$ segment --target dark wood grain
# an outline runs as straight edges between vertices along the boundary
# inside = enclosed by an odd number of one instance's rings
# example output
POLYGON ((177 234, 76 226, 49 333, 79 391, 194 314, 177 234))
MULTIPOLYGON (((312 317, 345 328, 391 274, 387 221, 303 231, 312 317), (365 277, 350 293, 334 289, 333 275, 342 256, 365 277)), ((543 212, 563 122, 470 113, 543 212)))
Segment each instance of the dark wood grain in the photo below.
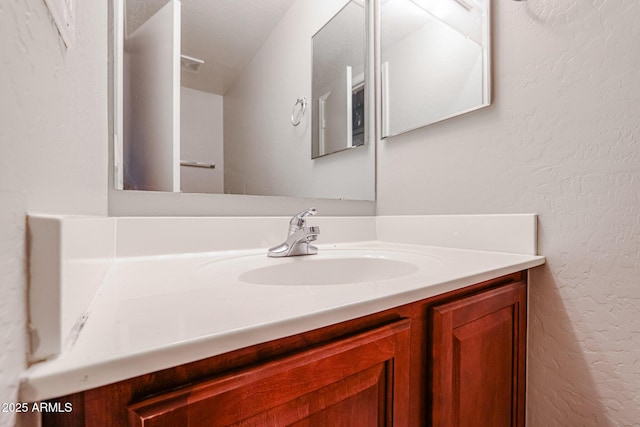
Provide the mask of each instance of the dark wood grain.
POLYGON ((258 366, 225 375, 212 380, 158 396, 129 406, 131 427, 230 426, 286 426, 294 424, 324 427, 331 420, 341 420, 342 425, 355 425, 368 419, 366 426, 384 425, 407 426, 408 410, 407 397, 409 373, 404 367, 408 366, 409 336, 410 320, 404 319, 361 334, 265 363, 258 366), (391 413, 389 425, 387 415, 391 413))
POLYGON ((433 426, 452 427, 513 427, 524 426, 524 413, 526 330, 526 283, 518 282, 442 305, 433 308, 432 343, 431 353, 432 357, 433 404, 432 413, 433 426))

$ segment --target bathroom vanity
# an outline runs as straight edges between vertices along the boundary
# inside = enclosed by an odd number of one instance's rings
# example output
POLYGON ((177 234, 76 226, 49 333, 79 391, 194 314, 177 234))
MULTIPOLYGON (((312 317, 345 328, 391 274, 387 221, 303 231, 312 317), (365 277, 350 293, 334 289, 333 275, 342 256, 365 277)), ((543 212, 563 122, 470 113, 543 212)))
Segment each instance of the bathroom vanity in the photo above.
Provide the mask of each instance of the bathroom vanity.
POLYGON ((52 403, 48 407, 71 407, 72 411, 41 413, 43 426, 317 425, 460 425, 517 426, 524 424, 527 270, 545 263, 535 250, 536 215, 484 215, 477 216, 313 217, 308 225, 320 229, 317 255, 271 258, 267 249, 285 236, 289 217, 146 218, 30 217, 32 359, 41 359, 23 374, 20 401, 52 403), (217 239, 200 239, 203 232, 217 239))
POLYGON ((526 274, 519 272, 360 318, 265 343, 56 399, 60 403, 73 402, 74 411, 69 414, 45 414, 43 426, 112 426, 297 425, 401 426, 422 425, 524 426, 526 330, 526 274))
MULTIPOLYGON (((174 0, 153 11, 146 1, 110 0, 110 179, 109 217, 30 216, 29 221, 30 274, 29 303, 30 366, 21 377, 20 402, 44 402, 43 426, 188 426, 221 425, 370 426, 524 426, 527 271, 545 262, 536 252, 536 215, 420 216, 375 217, 375 146, 382 139, 490 105, 490 1, 443 2, 436 8, 410 1, 376 1, 270 2, 263 10, 237 1, 231 9, 206 1, 206 11, 174 0), (254 22, 265 29, 244 61, 226 61, 245 65, 227 74, 237 77, 223 89, 210 87, 225 80, 203 46, 219 46, 213 33, 191 34, 196 28, 223 29, 223 41, 247 39, 243 26, 224 27, 228 22, 254 22), (224 141, 215 139, 215 152, 201 151, 192 132, 205 124, 187 121, 195 116, 224 118, 224 141), (285 234, 288 217, 228 217, 224 215, 291 214, 313 199, 322 215, 370 215, 316 218, 285 234), (220 106, 224 95, 224 110, 194 108, 195 95, 220 106), (156 217, 180 215, 221 215, 217 217, 156 217), (216 185, 203 191, 202 182, 216 185)), ((220 126, 203 134, 218 134, 220 126)), ((228 50, 240 52, 238 42, 228 50)))

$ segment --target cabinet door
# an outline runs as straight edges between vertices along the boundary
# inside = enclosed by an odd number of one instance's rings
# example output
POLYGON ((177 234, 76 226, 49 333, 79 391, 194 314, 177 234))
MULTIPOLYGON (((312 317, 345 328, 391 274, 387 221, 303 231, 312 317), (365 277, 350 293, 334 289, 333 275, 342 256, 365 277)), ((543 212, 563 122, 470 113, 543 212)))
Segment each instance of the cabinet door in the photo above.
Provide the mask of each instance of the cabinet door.
POLYGON ((406 426, 408 422, 409 340, 409 320, 401 320, 379 328, 253 367, 237 371, 209 381, 164 394, 133 405, 129 406, 129 426, 157 427, 162 426, 361 426, 406 426))
POLYGON ((432 361, 432 414, 433 426, 452 427, 507 427, 524 426, 526 330, 526 283, 515 283, 467 297, 460 300, 433 308, 432 339, 431 355, 432 361))

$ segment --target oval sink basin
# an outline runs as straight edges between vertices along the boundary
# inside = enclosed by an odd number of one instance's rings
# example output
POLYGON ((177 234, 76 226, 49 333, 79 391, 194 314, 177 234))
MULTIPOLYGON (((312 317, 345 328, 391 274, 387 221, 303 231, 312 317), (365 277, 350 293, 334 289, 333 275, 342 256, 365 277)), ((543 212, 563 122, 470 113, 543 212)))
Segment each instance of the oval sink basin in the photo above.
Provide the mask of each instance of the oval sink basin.
POLYGON ((246 271, 239 276, 239 280, 248 283, 266 285, 302 286, 352 284, 366 282, 370 282, 394 279, 409 275, 418 271, 418 267, 412 263, 390 259, 366 257, 322 258, 316 258, 312 257, 289 258, 285 261, 290 261, 246 271))

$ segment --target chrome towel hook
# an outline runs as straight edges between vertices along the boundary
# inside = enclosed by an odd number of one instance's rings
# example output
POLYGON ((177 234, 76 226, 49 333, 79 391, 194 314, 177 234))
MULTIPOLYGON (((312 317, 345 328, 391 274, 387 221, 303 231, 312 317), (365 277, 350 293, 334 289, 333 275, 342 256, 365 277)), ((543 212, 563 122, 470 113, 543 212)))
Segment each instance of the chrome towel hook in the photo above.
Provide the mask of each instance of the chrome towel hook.
POLYGON ((302 97, 297 99, 296 103, 294 105, 291 117, 291 122, 293 126, 297 126, 300 124, 301 120, 305 113, 307 104, 307 97, 302 97), (295 113, 298 109, 298 114, 295 113), (302 106, 298 108, 298 105, 302 106))

